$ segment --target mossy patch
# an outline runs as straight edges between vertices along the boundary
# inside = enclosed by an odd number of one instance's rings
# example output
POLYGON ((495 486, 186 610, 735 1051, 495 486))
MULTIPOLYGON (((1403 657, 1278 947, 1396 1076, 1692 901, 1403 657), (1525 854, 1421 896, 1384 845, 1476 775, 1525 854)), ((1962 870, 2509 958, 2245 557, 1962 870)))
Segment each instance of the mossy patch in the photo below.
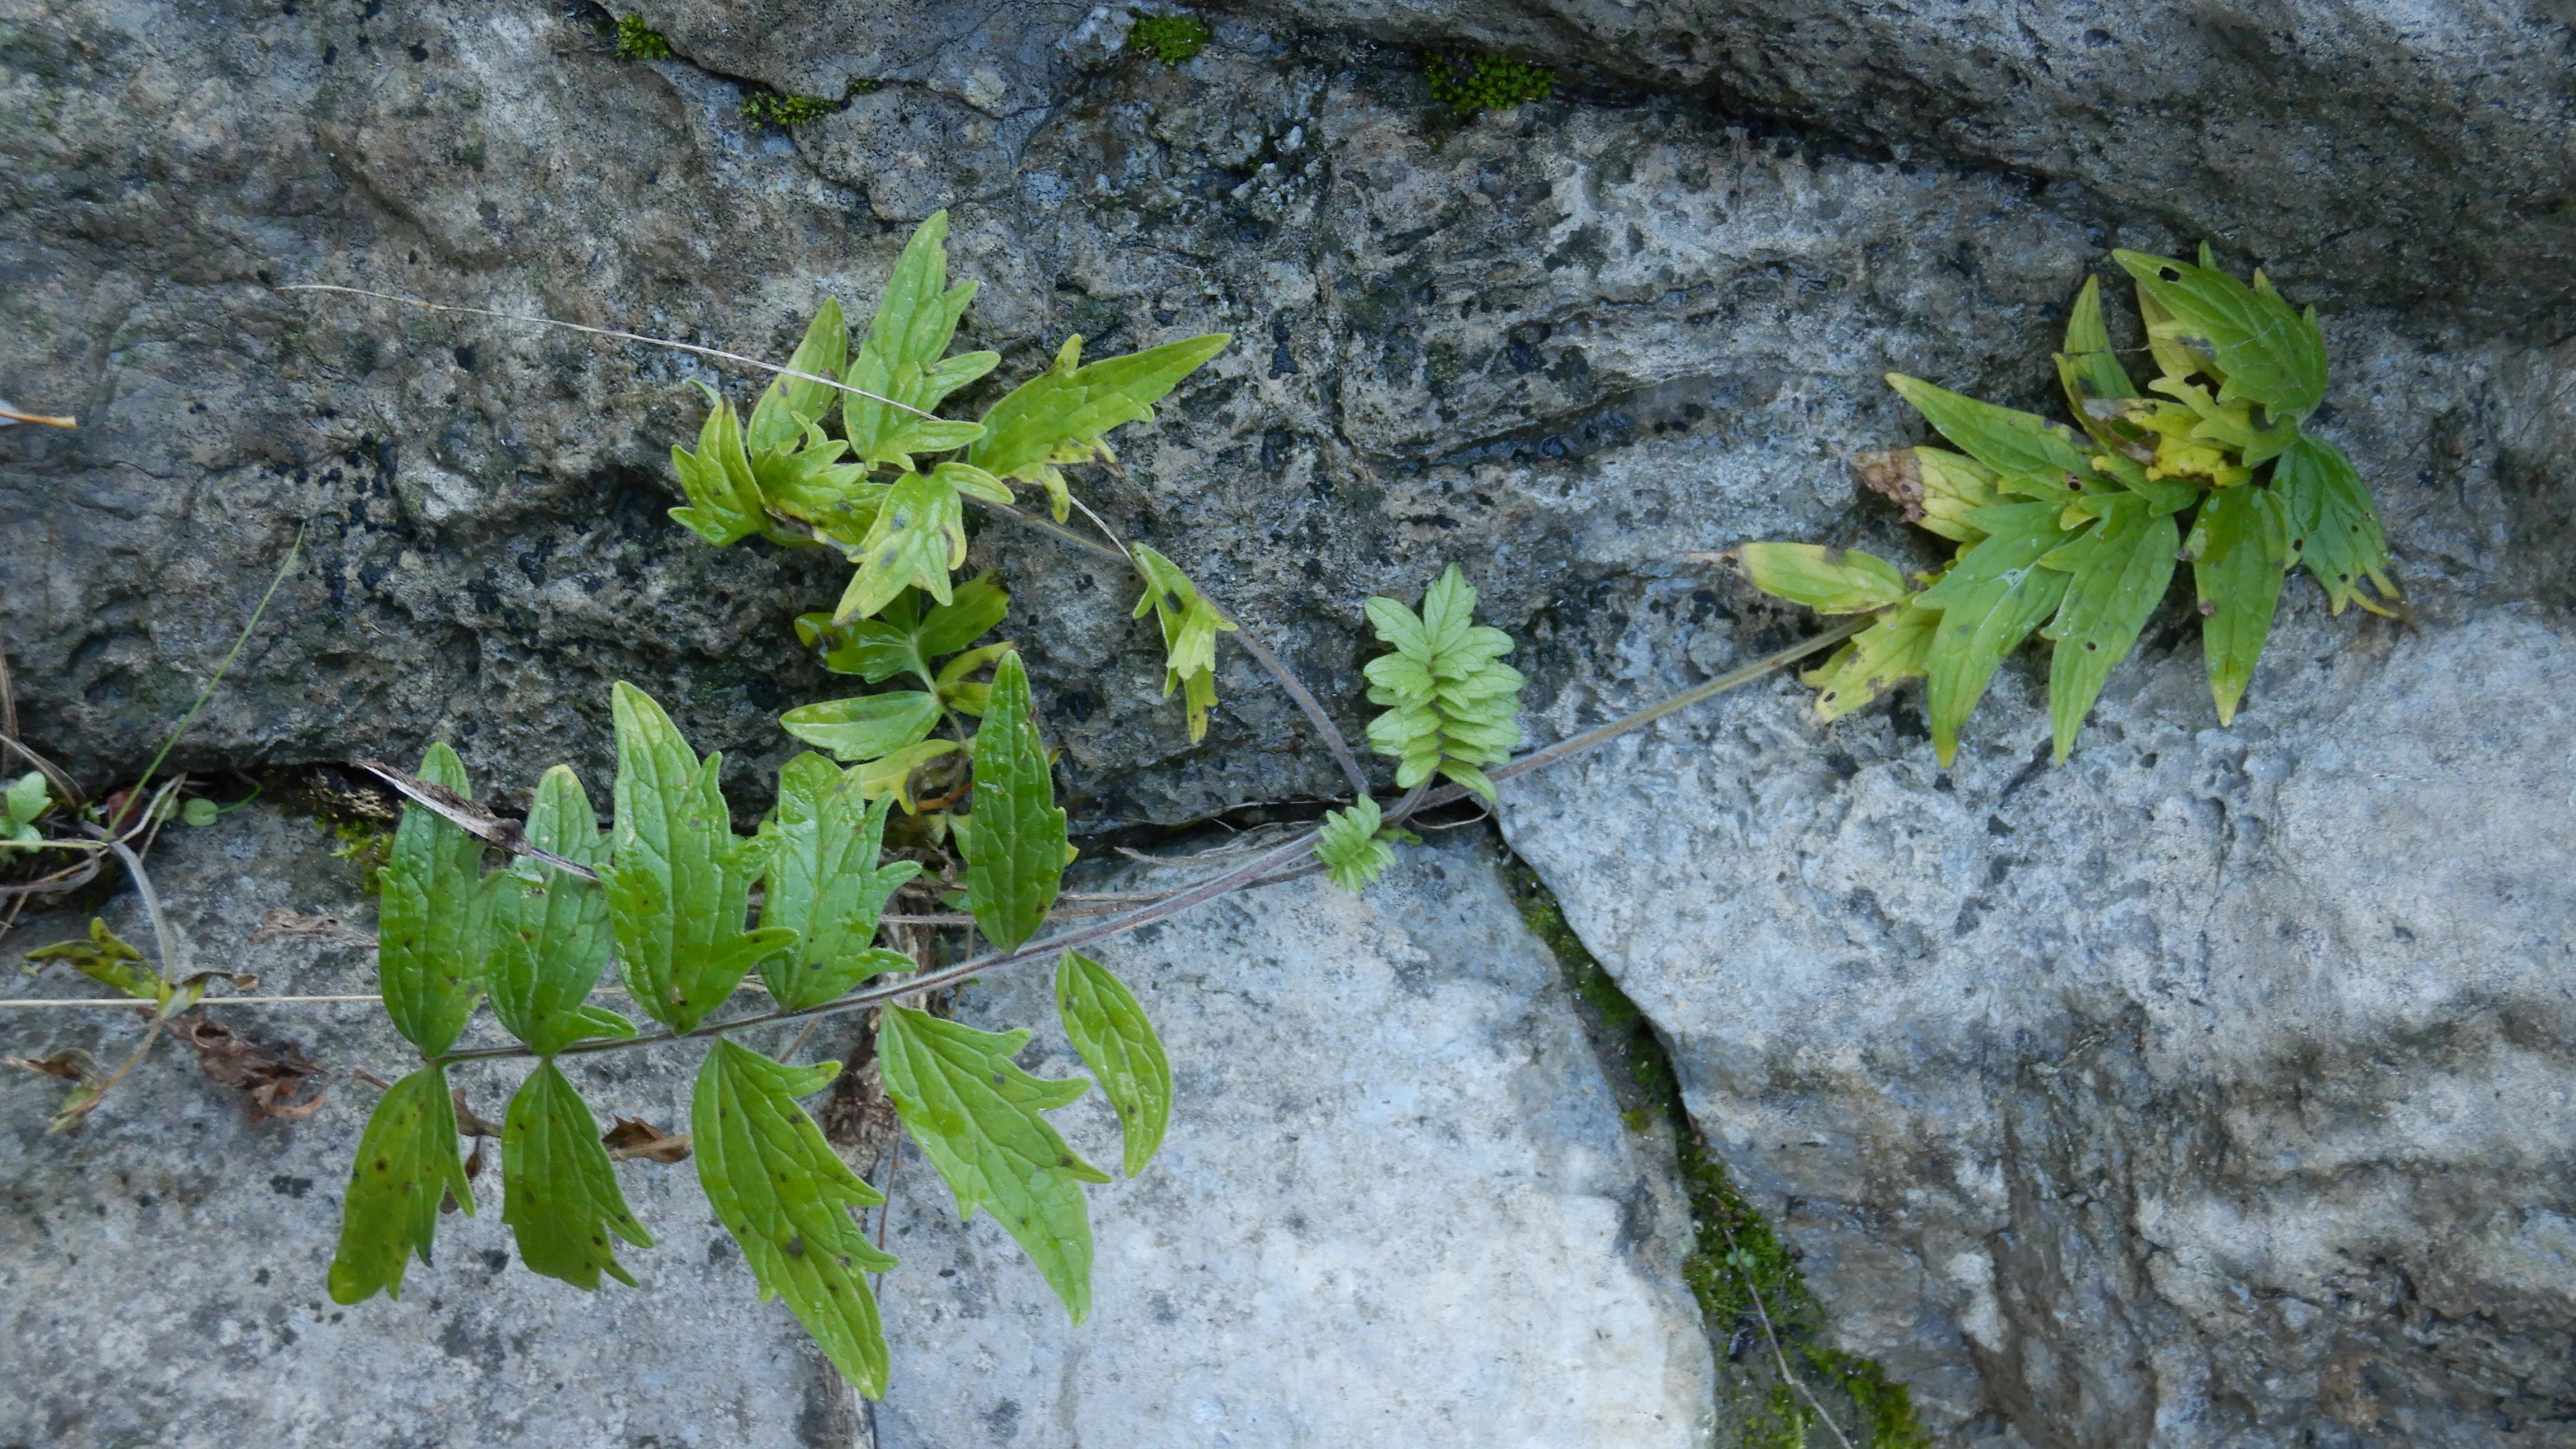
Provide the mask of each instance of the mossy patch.
POLYGON ((1213 37, 1210 28, 1194 17, 1186 15, 1140 15, 1135 17, 1125 42, 1126 50, 1153 58, 1168 66, 1176 66, 1197 57, 1213 37))
POLYGON ((1425 56, 1424 71, 1434 97, 1460 114, 1469 116, 1487 109, 1505 109, 1527 102, 1543 100, 1554 94, 1555 76, 1547 68, 1491 54, 1461 55, 1435 53, 1425 56))
POLYGON ((806 124, 830 114, 836 108, 832 102, 818 97, 780 94, 766 91, 755 91, 744 95, 739 107, 740 115, 754 123, 784 129, 806 124))
POLYGON ((643 61, 672 59, 674 52, 666 37, 661 33, 650 28, 639 16, 627 15, 617 19, 616 30, 617 53, 622 59, 643 61))
POLYGON ((1623 1123, 1640 1134, 1670 1132, 1697 1236, 1683 1270, 1720 1357, 1722 1422, 1731 1426, 1735 1444, 1770 1449, 1806 1449, 1836 1442, 1806 1397, 1811 1394, 1857 1443, 1873 1449, 1930 1449, 1931 1440, 1914 1416, 1907 1391, 1874 1362, 1833 1349, 1823 1341, 1824 1315, 1804 1284, 1796 1256, 1742 1193, 1690 1120, 1670 1056, 1646 1016, 1576 937, 1553 896, 1529 866, 1514 858, 1506 870, 1524 920, 1556 957, 1619 1098, 1623 1123), (1805 1392, 1780 1378, 1771 1336, 1805 1392))

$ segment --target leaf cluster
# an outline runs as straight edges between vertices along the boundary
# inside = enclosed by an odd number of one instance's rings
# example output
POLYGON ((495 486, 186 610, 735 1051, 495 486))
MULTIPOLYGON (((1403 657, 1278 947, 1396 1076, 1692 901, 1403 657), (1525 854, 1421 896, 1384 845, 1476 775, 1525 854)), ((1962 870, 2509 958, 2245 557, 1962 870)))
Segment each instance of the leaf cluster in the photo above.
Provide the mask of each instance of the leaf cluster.
POLYGON ((1392 865, 1394 843, 1419 843, 1420 837, 1399 827, 1383 825, 1381 809, 1372 798, 1362 797, 1345 809, 1327 811, 1321 821, 1317 854, 1335 885, 1356 895, 1392 865))
POLYGON ((1395 651, 1370 661, 1363 670, 1370 683, 1369 701, 1388 707, 1369 724, 1368 737, 1375 750, 1398 760, 1397 785, 1409 789, 1426 781, 1436 772, 1492 802, 1496 792, 1480 766, 1505 762, 1522 737, 1516 721, 1523 675, 1500 659, 1515 647, 1507 633, 1472 622, 1477 594, 1454 563, 1425 591, 1420 614, 1393 598, 1371 597, 1364 607, 1378 638, 1395 651))
POLYGON ((2397 597, 2386 546, 2367 489, 2339 448, 2303 428, 2324 398, 2327 362, 2314 310, 2294 311, 2258 269, 2250 286, 2212 265, 2205 247, 2198 265, 2121 250, 2113 258, 2134 279, 2157 375, 2142 393, 2110 347, 2097 281, 2088 280, 2075 302, 2056 369, 2082 433, 1895 374, 1888 380, 1959 452, 1927 446, 1862 459, 1863 480, 1903 505, 1910 520, 1956 545, 1950 563, 1914 581, 1871 555, 1795 543, 1745 544, 1734 556, 1757 587, 1825 613, 1875 613, 1875 621, 1803 678, 1818 689, 1816 715, 1829 722, 1911 678, 1926 679, 1931 736, 1943 765, 2001 662, 2035 632, 2052 643, 2049 686, 2054 756, 2063 762, 2108 678, 2164 597, 2178 561, 2191 564, 2211 692, 2222 724, 2232 721, 2267 637, 2287 570, 2305 566, 2339 614, 2348 603, 2386 614, 2397 597))
MULTIPOLYGON (((605 1277, 634 1283, 614 1245, 653 1246, 618 1185, 619 1157, 681 1158, 666 1137, 646 1153, 614 1153, 559 1056, 637 1029, 593 999, 620 976, 633 1005, 677 1036, 694 1031, 754 973, 781 1008, 809 1009, 917 968, 911 956, 875 944, 885 909, 922 867, 883 855, 891 792, 870 790, 866 772, 807 752, 781 768, 777 806, 751 837, 737 835, 719 782, 722 756, 699 757, 656 701, 622 681, 611 692, 618 758, 611 828, 603 835, 578 777, 560 765, 544 774, 508 866, 483 873, 483 840, 450 816, 478 816, 461 760, 445 744, 431 746, 414 784, 448 809, 407 805, 385 868, 379 982, 389 1018, 426 1061, 385 1093, 359 1142, 329 1287, 343 1304, 400 1291, 410 1257, 429 1261, 442 1204, 473 1210, 448 1075, 449 1055, 481 1002, 539 1060, 512 1097, 500 1134, 504 1217, 529 1268, 590 1291, 605 1277)), ((844 1374, 871 1395, 884 1391, 889 1361, 869 1278, 894 1266, 849 1213, 883 1199, 844 1165, 798 1100, 828 1085, 839 1064, 796 1066, 719 1037, 700 1067, 688 1144, 711 1207, 740 1244, 763 1297, 782 1297, 844 1374)), ((897 1008, 880 1018, 877 1055, 899 1117, 954 1190, 962 1216, 990 1206, 1079 1319, 1089 1312, 1090 1232, 1081 1184, 1108 1180, 1073 1153, 1042 1115, 1079 1098, 1088 1082, 1036 1079, 1009 1062, 1029 1033, 985 1033, 897 1008)), ((1023 668, 1005 645, 990 686, 980 686, 977 803, 960 825, 969 906, 988 938, 1008 949, 1040 929, 1070 855, 1023 668)), ((1058 980, 1062 1027, 1119 1111, 1131 1177, 1151 1156, 1169 1121, 1170 1069, 1135 997, 1099 964, 1066 952, 1058 980)), ((999 618, 999 604, 965 601, 966 617, 908 616, 841 641, 856 671, 911 672, 938 686, 930 661, 999 618)), ((137 954, 104 934, 74 964, 141 994, 137 954)))
POLYGON ((1554 91, 1555 77, 1548 68, 1492 54, 1460 55, 1432 53, 1424 58, 1424 72, 1434 98, 1466 116, 1488 109, 1506 109, 1527 102, 1547 99, 1554 91))
POLYGON ((664 34, 650 28, 640 16, 630 14, 618 18, 615 31, 617 54, 623 59, 634 61, 664 60, 673 58, 673 50, 664 34))

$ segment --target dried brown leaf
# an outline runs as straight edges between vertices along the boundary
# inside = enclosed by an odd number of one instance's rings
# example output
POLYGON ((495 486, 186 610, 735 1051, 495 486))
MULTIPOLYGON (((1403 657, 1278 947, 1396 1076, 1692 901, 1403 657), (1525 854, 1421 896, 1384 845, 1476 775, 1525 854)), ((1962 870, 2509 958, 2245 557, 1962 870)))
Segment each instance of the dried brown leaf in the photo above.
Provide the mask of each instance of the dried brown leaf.
POLYGON ((452 1099, 459 1135, 479 1138, 499 1138, 502 1134, 502 1127, 479 1117, 466 1103, 462 1088, 452 1090, 452 1099))
POLYGON ((1925 516, 1923 483, 1919 460, 1912 448, 1860 452, 1853 456, 1853 466, 1864 487, 1897 504, 1908 521, 1919 521, 1925 516))
POLYGON ((279 940, 306 940, 320 945, 370 947, 378 944, 375 934, 349 926, 336 917, 328 915, 307 916, 287 909, 271 909, 245 940, 253 944, 279 940))
POLYGON ((686 1160, 692 1153, 692 1137, 688 1134, 670 1135, 639 1119, 619 1117, 601 1139, 612 1161, 643 1159, 665 1164, 673 1164, 686 1160))
POLYGON ((312 1115, 325 1103, 327 1073, 305 1056, 297 1043, 263 1044, 193 1012, 176 1016, 165 1023, 166 1031, 195 1050, 202 1072, 217 1084, 241 1093, 255 1120, 299 1121, 312 1115))

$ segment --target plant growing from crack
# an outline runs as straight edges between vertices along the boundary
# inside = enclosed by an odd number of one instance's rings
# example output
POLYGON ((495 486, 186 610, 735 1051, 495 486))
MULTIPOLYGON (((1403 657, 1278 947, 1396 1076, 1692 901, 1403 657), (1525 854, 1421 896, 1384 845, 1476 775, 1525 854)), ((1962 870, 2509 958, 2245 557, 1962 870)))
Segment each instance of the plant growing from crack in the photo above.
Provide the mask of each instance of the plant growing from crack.
POLYGON ((1894 373, 1887 380, 1961 453, 1928 446, 1863 456, 1863 481, 1903 506, 1908 519, 1958 546, 1950 564, 1911 579, 1887 561, 1856 551, 1789 543, 1747 543, 1732 555, 1756 587, 1824 613, 1865 616, 1869 626, 1803 679, 1818 688, 1815 717, 1829 723, 1909 679, 1925 678, 1931 738, 1941 764, 1952 763, 1959 733, 2002 662, 2035 632, 2052 642, 2049 694, 2054 756, 2063 763, 2110 674, 2164 598, 2178 561, 2191 563, 2208 679, 2221 725, 2232 722, 2265 643, 2288 569, 2306 567, 2339 615, 2348 604, 2391 615, 2397 599, 2388 550, 2366 485, 2336 445, 2303 429, 2324 398, 2327 360, 2314 309, 2293 310, 2258 269, 2250 286, 2215 267, 2204 245, 2197 264, 2121 250, 2113 258, 2134 279, 2157 376, 2142 395, 2110 346, 2096 280, 2079 293, 2056 364, 2063 391, 2085 434, 1894 373))

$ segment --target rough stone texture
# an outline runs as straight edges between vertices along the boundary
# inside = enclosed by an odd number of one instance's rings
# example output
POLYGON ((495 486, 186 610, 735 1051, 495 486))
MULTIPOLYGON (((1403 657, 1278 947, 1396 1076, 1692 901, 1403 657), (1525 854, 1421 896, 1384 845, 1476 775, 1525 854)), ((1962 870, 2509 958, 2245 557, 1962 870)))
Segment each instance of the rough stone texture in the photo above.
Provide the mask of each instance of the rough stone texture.
MULTIPOLYGON (((884 1449, 1059 1449, 1110 1442, 1144 1445, 1679 1446, 1707 1444, 1715 1392, 1711 1351, 1678 1269, 1691 1232, 1666 1143, 1627 1131, 1550 955, 1519 921, 1488 846, 1454 840, 1413 854, 1362 902, 1313 877, 1205 908, 1102 955, 1139 994, 1171 1053, 1178 1087, 1172 1136, 1141 1179, 1093 1190, 1096 1308, 1079 1329, 989 1217, 959 1227, 944 1186, 910 1155, 891 1246, 907 1263, 887 1284, 897 1384, 875 1415, 884 1449)), ((1055 1032, 1048 980, 1039 973, 996 978, 961 999, 960 1017, 992 1028, 1039 1025, 1032 1069, 1049 1076, 1082 1072, 1055 1032)), ((1069 1134, 1094 1162, 1116 1163, 1116 1122, 1094 1092, 1066 1114, 1069 1134)))
POLYGON ((2213 729, 2196 647, 2161 647, 2120 673, 2070 767, 2048 768, 2043 690, 2018 674, 1981 712, 1955 771, 1936 769, 1909 701, 1818 732, 1787 685, 1739 697, 1508 788, 1506 833, 1554 885, 1583 938, 1671 1038, 1695 1118, 1794 1243, 1841 1339, 1908 1380, 1927 1419, 1961 1441, 2043 1445, 2538 1444, 2576 1435, 2576 1049, 2576 854, 2563 827, 2576 709, 2576 650, 2560 618, 2508 607, 2407 632, 2305 616, 2282 633, 2234 730, 2213 729), (1623 849, 1597 848, 1608 819, 1621 821, 1623 849))
MULTIPOLYGON (((434 1267, 411 1263, 403 1296, 341 1308, 325 1290, 344 1182, 376 1089, 343 1078, 319 1113, 298 1123, 251 1123, 238 1096, 207 1081, 187 1051, 165 1039, 73 1135, 44 1135, 66 1084, 9 1069, 0 1080, 0 1332, 9 1344, 10 1388, 0 1394, 0 1445, 79 1449, 422 1444, 627 1449, 639 1444, 758 1444, 850 1449, 858 1430, 854 1401, 782 1305, 758 1303, 751 1278, 686 1167, 624 1164, 620 1183, 657 1246, 620 1253, 641 1286, 587 1294, 521 1269, 501 1214, 497 1165, 477 1177, 478 1214, 442 1218, 434 1267)), ((332 994, 373 990, 373 953, 292 941, 245 944, 268 910, 283 908, 373 927, 356 866, 329 856, 330 838, 308 822, 254 807, 201 830, 171 830, 150 859, 162 900, 200 969, 253 970, 272 994, 332 994)), ((296 1040, 322 1066, 398 1076, 412 1058, 373 1004, 212 1010, 215 1020, 261 1040, 296 1040)), ((594 1106, 684 1131, 693 1054, 634 1053, 567 1064, 594 1106)), ((132 1047, 137 1029, 121 1013, 10 1013, 5 1050, 30 1057, 78 1045, 112 1069, 132 1047)), ((457 1073, 470 1105, 497 1121, 517 1074, 488 1068, 457 1073)), ((11 953, 82 932, 82 916, 22 922, 6 942, 11 953)), ((96 986, 58 966, 17 994, 96 995, 96 986)), ((130 892, 110 903, 106 919, 129 940, 152 939, 130 892)))

